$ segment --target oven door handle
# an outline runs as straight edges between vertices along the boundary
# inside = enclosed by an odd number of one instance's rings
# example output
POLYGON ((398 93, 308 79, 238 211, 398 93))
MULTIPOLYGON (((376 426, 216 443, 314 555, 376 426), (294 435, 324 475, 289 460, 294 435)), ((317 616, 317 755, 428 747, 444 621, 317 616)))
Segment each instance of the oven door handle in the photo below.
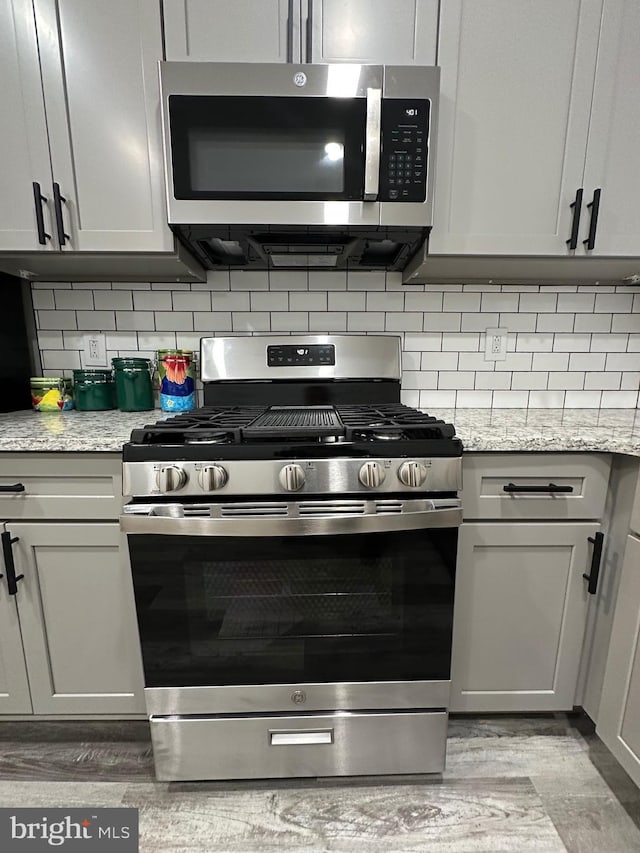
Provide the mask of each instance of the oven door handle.
POLYGON ((389 513, 354 515, 283 517, 244 516, 231 518, 191 517, 176 517, 129 513, 120 516, 120 527, 125 534, 137 534, 201 536, 256 537, 365 534, 434 528, 447 528, 458 527, 462 522, 462 509, 447 507, 446 508, 402 513, 389 513))
POLYGON ((374 201, 378 198, 381 139, 381 106, 382 90, 377 88, 367 88, 366 120, 364 201, 374 201))

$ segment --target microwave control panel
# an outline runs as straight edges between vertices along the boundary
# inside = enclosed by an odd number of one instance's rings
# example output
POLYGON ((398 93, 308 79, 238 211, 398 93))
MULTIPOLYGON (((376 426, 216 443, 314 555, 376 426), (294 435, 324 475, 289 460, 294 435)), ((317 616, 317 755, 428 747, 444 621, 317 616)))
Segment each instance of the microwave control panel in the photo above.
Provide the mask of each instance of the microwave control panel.
POLYGON ((396 202, 424 202, 426 198, 427 164, 430 101, 423 99, 402 99, 384 98, 382 104, 382 141, 381 152, 379 200, 396 202))

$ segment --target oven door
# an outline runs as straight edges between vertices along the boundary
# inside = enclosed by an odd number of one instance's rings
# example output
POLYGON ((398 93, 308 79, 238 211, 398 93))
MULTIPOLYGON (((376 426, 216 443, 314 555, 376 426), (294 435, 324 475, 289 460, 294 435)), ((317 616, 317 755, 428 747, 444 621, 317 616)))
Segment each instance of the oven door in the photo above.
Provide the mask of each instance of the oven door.
POLYGON ((377 66, 305 66, 196 63, 160 63, 169 223, 177 225, 254 224, 379 224, 379 212, 378 197, 381 138, 381 105, 383 70, 377 66))
POLYGON ((250 504, 127 506, 120 523, 128 538, 150 715, 224 713, 300 710, 445 708, 448 700, 457 540, 461 514, 458 500, 384 500, 250 504))

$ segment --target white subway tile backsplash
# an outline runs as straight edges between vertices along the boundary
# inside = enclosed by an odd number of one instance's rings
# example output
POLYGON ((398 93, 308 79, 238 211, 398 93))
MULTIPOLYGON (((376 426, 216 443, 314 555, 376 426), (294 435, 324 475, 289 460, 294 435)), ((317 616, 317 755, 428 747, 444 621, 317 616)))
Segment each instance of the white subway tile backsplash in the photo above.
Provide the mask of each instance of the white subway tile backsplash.
POLYGON ((620 390, 622 376, 621 372, 612 371, 610 372, 593 372, 585 374, 584 390, 620 390))
POLYGON ((105 332, 108 354, 139 354, 149 358, 159 349, 175 346, 197 350, 201 335, 285 335, 298 332, 343 332, 398 335, 403 343, 404 401, 425 408, 482 406, 542 408, 605 405, 627 408, 637 405, 640 382, 640 295, 626 288, 607 287, 501 285, 403 285, 401 273, 365 272, 322 272, 304 270, 275 272, 223 271, 209 273, 205 283, 98 282, 64 283, 40 282, 31 285, 44 371, 69 374, 80 363, 87 332, 105 332), (499 325, 507 329, 507 359, 499 363, 484 360, 484 329, 499 325))
POLYGON ((349 312, 347 315, 347 331, 352 332, 382 332, 385 328, 385 312, 370 312, 349 312))
POLYGON ((380 311, 389 311, 400 312, 404 310, 404 293, 367 293, 366 298, 366 306, 367 310, 380 311))
POLYGON ((35 312, 36 318, 37 329, 65 330, 77 329, 76 312, 72 311, 48 310, 38 310, 35 312))
POLYGON ((548 373, 540 371, 529 371, 527 372, 512 372, 511 388, 514 390, 547 390, 548 373))
POLYGON ((160 292, 153 291, 149 292, 133 292, 133 306, 136 311, 171 311, 173 307, 171 295, 171 291, 164 291, 160 292))
POLYGON ((553 371, 549 373, 548 386, 548 390, 579 390, 583 389, 585 376, 584 372, 553 371))
POLYGON ((533 353, 532 368, 535 371, 564 371, 568 370, 569 358, 569 353, 533 353))
POLYGON ((468 390, 458 390, 456 396, 456 408, 490 408, 492 404, 492 391, 468 390))
POLYGON ((309 312, 309 331, 327 332, 337 332, 346 331, 347 316, 346 312, 309 312))
POLYGON ((461 327, 461 313, 425 313, 424 317, 423 330, 427 332, 453 332, 460 331, 461 327))
POLYGON ((598 371, 604 370, 605 364, 605 353, 571 353, 569 360, 569 370, 598 371))
POLYGON ((98 290, 93 293, 94 303, 95 310, 133 310, 132 291, 126 291, 98 290))
POLYGON ((60 290, 62 291, 55 291, 55 300, 56 308, 64 310, 68 309, 75 310, 93 310, 94 306, 93 291, 60 290))
POLYGON ((574 330, 575 314, 538 314, 537 321, 536 332, 571 332, 574 330))
POLYGON ((289 310, 294 311, 328 311, 328 293, 294 293, 289 294, 289 310))
POLYGON ((437 387, 444 390, 451 389, 474 389, 475 381, 475 374, 470 371, 441 371, 437 375, 437 387))
POLYGON ((420 392, 417 390, 408 390, 402 387, 401 392, 401 402, 402 404, 416 408, 418 408, 420 404, 420 392))
POLYGON ((116 327, 119 331, 137 330, 142 331, 155 330, 154 315, 152 311, 137 311, 125 312, 115 311, 116 327))
POLYGON ((565 397, 565 407, 570 408, 600 408, 602 391, 567 391, 565 397))
POLYGON ((318 290, 322 291, 339 290, 346 290, 347 282, 347 272, 331 272, 309 271, 309 290, 318 290))
POLYGON ((557 312, 571 312, 576 313, 580 312, 587 313, 594 313, 595 294, 591 293, 558 293, 557 312))
POLYGON ((232 312, 226 311, 216 311, 212 312, 197 312, 193 315, 194 319, 194 330, 204 334, 214 332, 230 332, 233 330, 232 319, 232 312))
POLYGON ((476 333, 454 333, 444 332, 442 338, 442 351, 478 352, 480 336, 476 333))
POLYGON ((212 305, 211 292, 178 292, 172 294, 173 306, 173 311, 210 311, 212 305))
MULTIPOLYGON (((366 294, 363 292, 328 292, 328 311, 364 311, 366 307, 366 294)), ((316 294, 310 294, 315 296, 316 294)))
POLYGON ((272 331, 280 331, 307 332, 309 323, 309 314, 305 312, 284 311, 286 312, 271 312, 271 327, 272 331))
POLYGON ((34 309, 55 309, 54 290, 36 290, 32 292, 32 303, 34 309))
POLYGON ((514 314, 510 313, 501 313, 499 316, 499 323, 500 327, 506 328, 511 332, 535 332, 536 328, 536 320, 538 315, 531 313, 514 314))

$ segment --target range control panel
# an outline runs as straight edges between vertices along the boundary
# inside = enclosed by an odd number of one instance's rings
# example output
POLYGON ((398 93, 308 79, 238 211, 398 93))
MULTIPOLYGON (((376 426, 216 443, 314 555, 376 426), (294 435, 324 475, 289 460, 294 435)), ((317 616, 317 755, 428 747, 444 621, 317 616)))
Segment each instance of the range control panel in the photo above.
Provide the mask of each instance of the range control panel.
POLYGON ((413 202, 424 202, 426 198, 427 160, 427 151, 429 131, 430 100, 421 99, 402 99, 384 98, 382 104, 382 144, 380 168, 380 183, 379 200, 384 201, 413 202))
POLYGON ((335 365, 335 345, 320 345, 314 344, 301 346, 289 345, 267 346, 267 365, 273 367, 308 366, 316 366, 335 365))

